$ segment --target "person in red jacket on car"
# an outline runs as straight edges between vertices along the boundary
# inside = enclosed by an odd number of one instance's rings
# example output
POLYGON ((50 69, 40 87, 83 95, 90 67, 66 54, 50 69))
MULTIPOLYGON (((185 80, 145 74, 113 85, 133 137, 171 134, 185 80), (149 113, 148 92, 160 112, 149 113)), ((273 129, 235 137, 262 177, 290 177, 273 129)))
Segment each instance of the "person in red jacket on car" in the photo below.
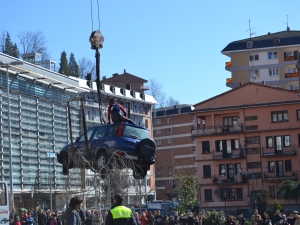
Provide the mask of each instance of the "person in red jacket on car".
POLYGON ((135 124, 132 120, 126 117, 126 112, 122 105, 117 103, 115 100, 116 99, 111 99, 107 110, 108 112, 108 122, 110 125, 110 119, 114 123, 126 122, 131 124, 135 124))

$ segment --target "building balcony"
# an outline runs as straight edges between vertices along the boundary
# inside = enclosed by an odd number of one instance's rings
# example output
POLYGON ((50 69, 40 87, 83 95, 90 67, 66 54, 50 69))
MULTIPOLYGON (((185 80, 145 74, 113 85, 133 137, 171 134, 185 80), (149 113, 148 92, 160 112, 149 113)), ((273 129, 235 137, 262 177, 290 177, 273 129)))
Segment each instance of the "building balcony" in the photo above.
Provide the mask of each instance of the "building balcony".
MULTIPOLYGON (((276 157, 289 156, 289 155, 294 156, 292 155, 297 155, 297 154, 296 150, 287 150, 275 151, 275 149, 274 148, 270 148, 262 147, 262 158, 276 157)), ((294 149, 297 147, 293 146, 292 149, 294 149)))
POLYGON ((232 153, 225 152, 221 151, 223 152, 218 152, 212 151, 212 156, 213 160, 217 160, 234 159, 242 159, 246 157, 242 150, 232 150, 232 153))
POLYGON ((145 91, 150 89, 149 86, 140 86, 140 90, 141 90, 145 91))
POLYGON ((234 177, 228 178, 227 176, 215 175, 212 182, 213 182, 214 185, 220 186, 224 186, 229 185, 227 186, 234 184, 246 184, 248 181, 247 177, 244 175, 235 175, 234 177))
POLYGON ((294 56, 286 56, 284 59, 284 61, 292 61, 296 60, 294 56))
POLYGON ((295 172, 285 172, 285 175, 282 171, 282 174, 276 174, 275 172, 271 173, 269 172, 264 174, 264 180, 267 181, 274 181, 281 182, 285 180, 289 180, 298 181, 297 171, 295 172))
POLYGON ((226 67, 231 67, 232 63, 231 65, 231 61, 227 62, 225 64, 226 67))
POLYGON ((223 134, 238 133, 243 132, 243 125, 241 124, 237 124, 239 125, 231 126, 225 126, 221 125, 213 126, 203 126, 205 127, 196 126, 192 127, 191 135, 194 136, 199 136, 214 135, 223 134))
POLYGON ((232 78, 226 78, 226 83, 232 83, 232 78))
POLYGON ((289 78, 298 77, 298 73, 285 73, 285 78, 289 78))

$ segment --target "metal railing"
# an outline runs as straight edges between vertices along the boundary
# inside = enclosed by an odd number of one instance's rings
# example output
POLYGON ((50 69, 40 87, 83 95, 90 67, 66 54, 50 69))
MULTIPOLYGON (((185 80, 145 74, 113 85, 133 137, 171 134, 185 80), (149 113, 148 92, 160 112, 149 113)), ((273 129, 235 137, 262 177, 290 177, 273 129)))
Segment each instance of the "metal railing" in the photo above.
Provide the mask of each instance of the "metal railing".
POLYGON ((282 174, 278 173, 276 174, 274 171, 273 173, 269 172, 264 173, 264 177, 265 181, 279 181, 290 180, 297 181, 298 179, 297 171, 291 172, 285 172, 285 174, 282 170, 282 174))
POLYGON ((275 146, 272 148, 270 148, 262 147, 262 156, 265 157, 279 156, 286 155, 297 155, 297 151, 295 150, 297 146, 296 145, 292 145, 290 148, 290 150, 282 149, 284 150, 277 150, 276 152, 275 148, 274 150, 275 146))
POLYGON ((231 153, 220 151, 221 152, 213 151, 212 150, 212 155, 213 159, 235 159, 244 158, 246 157, 245 153, 246 152, 241 149, 242 150, 232 150, 231 153))
POLYGON ((239 125, 231 126, 218 125, 214 126, 196 126, 192 127, 192 131, 191 132, 192 136, 198 136, 213 135, 217 134, 234 133, 239 133, 243 131, 243 125, 241 124, 237 124, 239 125))

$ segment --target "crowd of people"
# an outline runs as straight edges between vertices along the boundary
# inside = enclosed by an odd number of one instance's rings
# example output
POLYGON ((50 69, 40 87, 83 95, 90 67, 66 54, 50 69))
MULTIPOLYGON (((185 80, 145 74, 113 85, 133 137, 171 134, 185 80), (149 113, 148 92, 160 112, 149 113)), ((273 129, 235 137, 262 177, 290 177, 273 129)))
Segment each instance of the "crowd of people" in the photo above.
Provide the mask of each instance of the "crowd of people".
MULTIPOLYGON (((86 225, 114 225, 113 220, 114 216, 112 211, 82 210, 82 201, 79 200, 73 204, 70 203, 69 207, 64 213, 57 210, 53 211, 49 209, 44 212, 43 209, 35 208, 37 209, 22 210, 20 214, 16 213, 12 213, 10 217, 10 225, 86 225), (73 211, 74 211, 78 218, 74 217, 75 218, 70 217, 73 211)), ((129 211, 135 221, 126 224, 131 225, 206 225, 207 213, 203 210, 197 214, 194 212, 179 215, 177 211, 170 215, 166 214, 162 216, 160 210, 152 211, 145 209, 142 211, 137 211, 133 208, 129 211)), ((296 210, 291 215, 286 215, 285 212, 276 211, 271 220, 266 210, 263 215, 264 216, 259 215, 258 211, 254 209, 254 214, 251 216, 250 221, 251 225, 300 225, 300 216, 296 210)), ((244 225, 247 220, 246 220, 242 214, 235 217, 228 215, 225 220, 224 225, 244 225)), ((118 198, 112 209, 117 206, 121 206, 122 201, 118 198)))

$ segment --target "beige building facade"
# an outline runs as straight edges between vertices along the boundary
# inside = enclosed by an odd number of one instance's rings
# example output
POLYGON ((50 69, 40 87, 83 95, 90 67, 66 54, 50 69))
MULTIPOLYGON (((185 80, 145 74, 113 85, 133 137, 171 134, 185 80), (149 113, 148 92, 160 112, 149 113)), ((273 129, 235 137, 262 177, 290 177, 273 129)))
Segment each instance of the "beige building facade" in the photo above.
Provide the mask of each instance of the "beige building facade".
POLYGON ((300 118, 300 99, 297 93, 291 91, 250 82, 241 86, 197 104, 193 110, 194 120, 191 135, 195 141, 196 149, 197 177, 201 187, 199 199, 201 208, 222 210, 234 215, 243 213, 248 219, 256 207, 261 215, 269 207, 273 207, 274 199, 278 199, 286 212, 291 212, 297 207, 292 203, 284 202, 278 194, 277 189, 283 180, 291 180, 298 181, 299 174, 300 118))
POLYGON ((234 88, 238 86, 241 83, 253 82, 258 83, 263 83, 274 87, 278 87, 290 90, 299 90, 299 80, 296 65, 298 57, 298 53, 300 48, 300 31, 293 31, 288 28, 286 31, 271 33, 270 32, 265 35, 232 42, 227 45, 221 52, 223 54, 231 58, 225 64, 225 69, 231 73, 230 77, 226 79, 226 86, 234 88))

